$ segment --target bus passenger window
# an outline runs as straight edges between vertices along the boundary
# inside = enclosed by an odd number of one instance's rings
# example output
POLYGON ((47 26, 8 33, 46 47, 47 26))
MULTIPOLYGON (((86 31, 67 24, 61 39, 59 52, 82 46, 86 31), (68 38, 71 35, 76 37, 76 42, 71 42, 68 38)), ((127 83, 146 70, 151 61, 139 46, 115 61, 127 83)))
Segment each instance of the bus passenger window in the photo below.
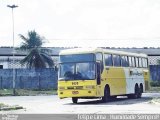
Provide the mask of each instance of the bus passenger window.
POLYGON ((128 67, 129 66, 128 57, 126 56, 121 56, 121 63, 123 67, 128 67))
POLYGON ((135 58, 136 62, 136 67, 139 67, 138 58, 137 57, 135 58))
POLYGON ((113 64, 112 59, 112 55, 110 54, 105 54, 105 65, 108 66, 112 66, 113 64))
POLYGON ((130 56, 128 57, 129 61, 129 66, 132 67, 133 66, 132 62, 132 58, 130 56))
POLYGON ((147 59, 146 58, 142 58, 142 64, 144 68, 147 68, 147 59))
POLYGON ((113 55, 113 60, 114 66, 121 66, 120 57, 119 55, 113 55))
POLYGON ((132 66, 135 67, 135 57, 132 57, 132 66))
POLYGON ((142 58, 138 58, 139 60, 139 67, 142 67, 142 58))
POLYGON ((104 69, 103 62, 103 57, 102 53, 96 53, 96 61, 100 61, 101 65, 101 72, 103 72, 103 67, 104 69))
POLYGON ((146 58, 144 59, 145 63, 145 67, 147 68, 148 67, 148 63, 146 58))

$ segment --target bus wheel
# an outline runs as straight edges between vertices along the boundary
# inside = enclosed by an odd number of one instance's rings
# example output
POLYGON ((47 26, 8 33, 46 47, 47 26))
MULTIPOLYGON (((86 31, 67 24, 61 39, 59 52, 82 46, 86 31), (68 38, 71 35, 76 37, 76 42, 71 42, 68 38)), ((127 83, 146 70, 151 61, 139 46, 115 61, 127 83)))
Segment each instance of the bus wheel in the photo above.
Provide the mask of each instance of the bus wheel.
POLYGON ((102 101, 105 102, 106 102, 110 101, 110 91, 108 87, 106 85, 104 92, 104 96, 102 97, 102 101))
POLYGON ((112 100, 114 100, 118 97, 116 96, 110 96, 111 101, 112 100))
POLYGON ((78 102, 78 98, 72 97, 72 102, 76 104, 78 102))
POLYGON ((136 84, 135 89, 134 99, 137 99, 139 95, 139 91, 140 91, 138 86, 136 84))
POLYGON ((137 99, 139 94, 139 88, 136 84, 135 88, 135 92, 136 93, 127 95, 129 99, 137 99))
POLYGON ((138 98, 141 98, 143 90, 143 88, 144 87, 140 86, 138 96, 138 98))

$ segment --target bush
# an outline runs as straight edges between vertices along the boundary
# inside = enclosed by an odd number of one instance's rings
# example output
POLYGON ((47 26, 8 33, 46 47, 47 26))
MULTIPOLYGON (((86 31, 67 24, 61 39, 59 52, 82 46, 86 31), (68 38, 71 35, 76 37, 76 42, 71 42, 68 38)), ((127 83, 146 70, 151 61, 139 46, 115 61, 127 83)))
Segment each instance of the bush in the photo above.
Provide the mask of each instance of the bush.
POLYGON ((150 84, 152 87, 160 87, 160 81, 151 81, 150 84))

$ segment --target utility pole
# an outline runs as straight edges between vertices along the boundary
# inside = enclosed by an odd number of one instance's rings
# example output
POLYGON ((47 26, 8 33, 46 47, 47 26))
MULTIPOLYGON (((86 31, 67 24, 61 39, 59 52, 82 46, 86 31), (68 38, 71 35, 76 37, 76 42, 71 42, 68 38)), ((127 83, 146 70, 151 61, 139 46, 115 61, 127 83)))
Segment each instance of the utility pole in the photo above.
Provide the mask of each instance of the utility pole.
POLYGON ((8 5, 6 6, 12 9, 12 28, 13 34, 12 32, 13 46, 13 51, 12 49, 13 55, 13 65, 12 70, 13 68, 13 78, 12 83, 13 87, 12 85, 13 89, 13 95, 16 95, 15 86, 15 65, 14 67, 15 61, 15 52, 14 39, 14 16, 13 12, 14 8, 19 7, 16 5, 8 5))

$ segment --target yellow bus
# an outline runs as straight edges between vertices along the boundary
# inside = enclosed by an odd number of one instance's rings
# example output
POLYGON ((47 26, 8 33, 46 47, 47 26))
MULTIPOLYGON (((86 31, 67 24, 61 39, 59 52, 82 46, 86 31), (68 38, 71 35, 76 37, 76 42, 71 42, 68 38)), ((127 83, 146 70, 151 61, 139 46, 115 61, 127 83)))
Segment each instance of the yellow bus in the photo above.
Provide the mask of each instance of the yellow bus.
POLYGON ((76 48, 72 49, 62 50, 59 55, 59 61, 58 84, 58 95, 60 99, 65 98, 72 98, 72 103, 77 103, 80 98, 84 99, 101 98, 103 102, 109 101, 118 96, 124 95, 129 97, 127 98, 141 98, 142 93, 147 89, 149 89, 149 78, 148 59, 146 54, 133 53, 99 48, 76 48))

